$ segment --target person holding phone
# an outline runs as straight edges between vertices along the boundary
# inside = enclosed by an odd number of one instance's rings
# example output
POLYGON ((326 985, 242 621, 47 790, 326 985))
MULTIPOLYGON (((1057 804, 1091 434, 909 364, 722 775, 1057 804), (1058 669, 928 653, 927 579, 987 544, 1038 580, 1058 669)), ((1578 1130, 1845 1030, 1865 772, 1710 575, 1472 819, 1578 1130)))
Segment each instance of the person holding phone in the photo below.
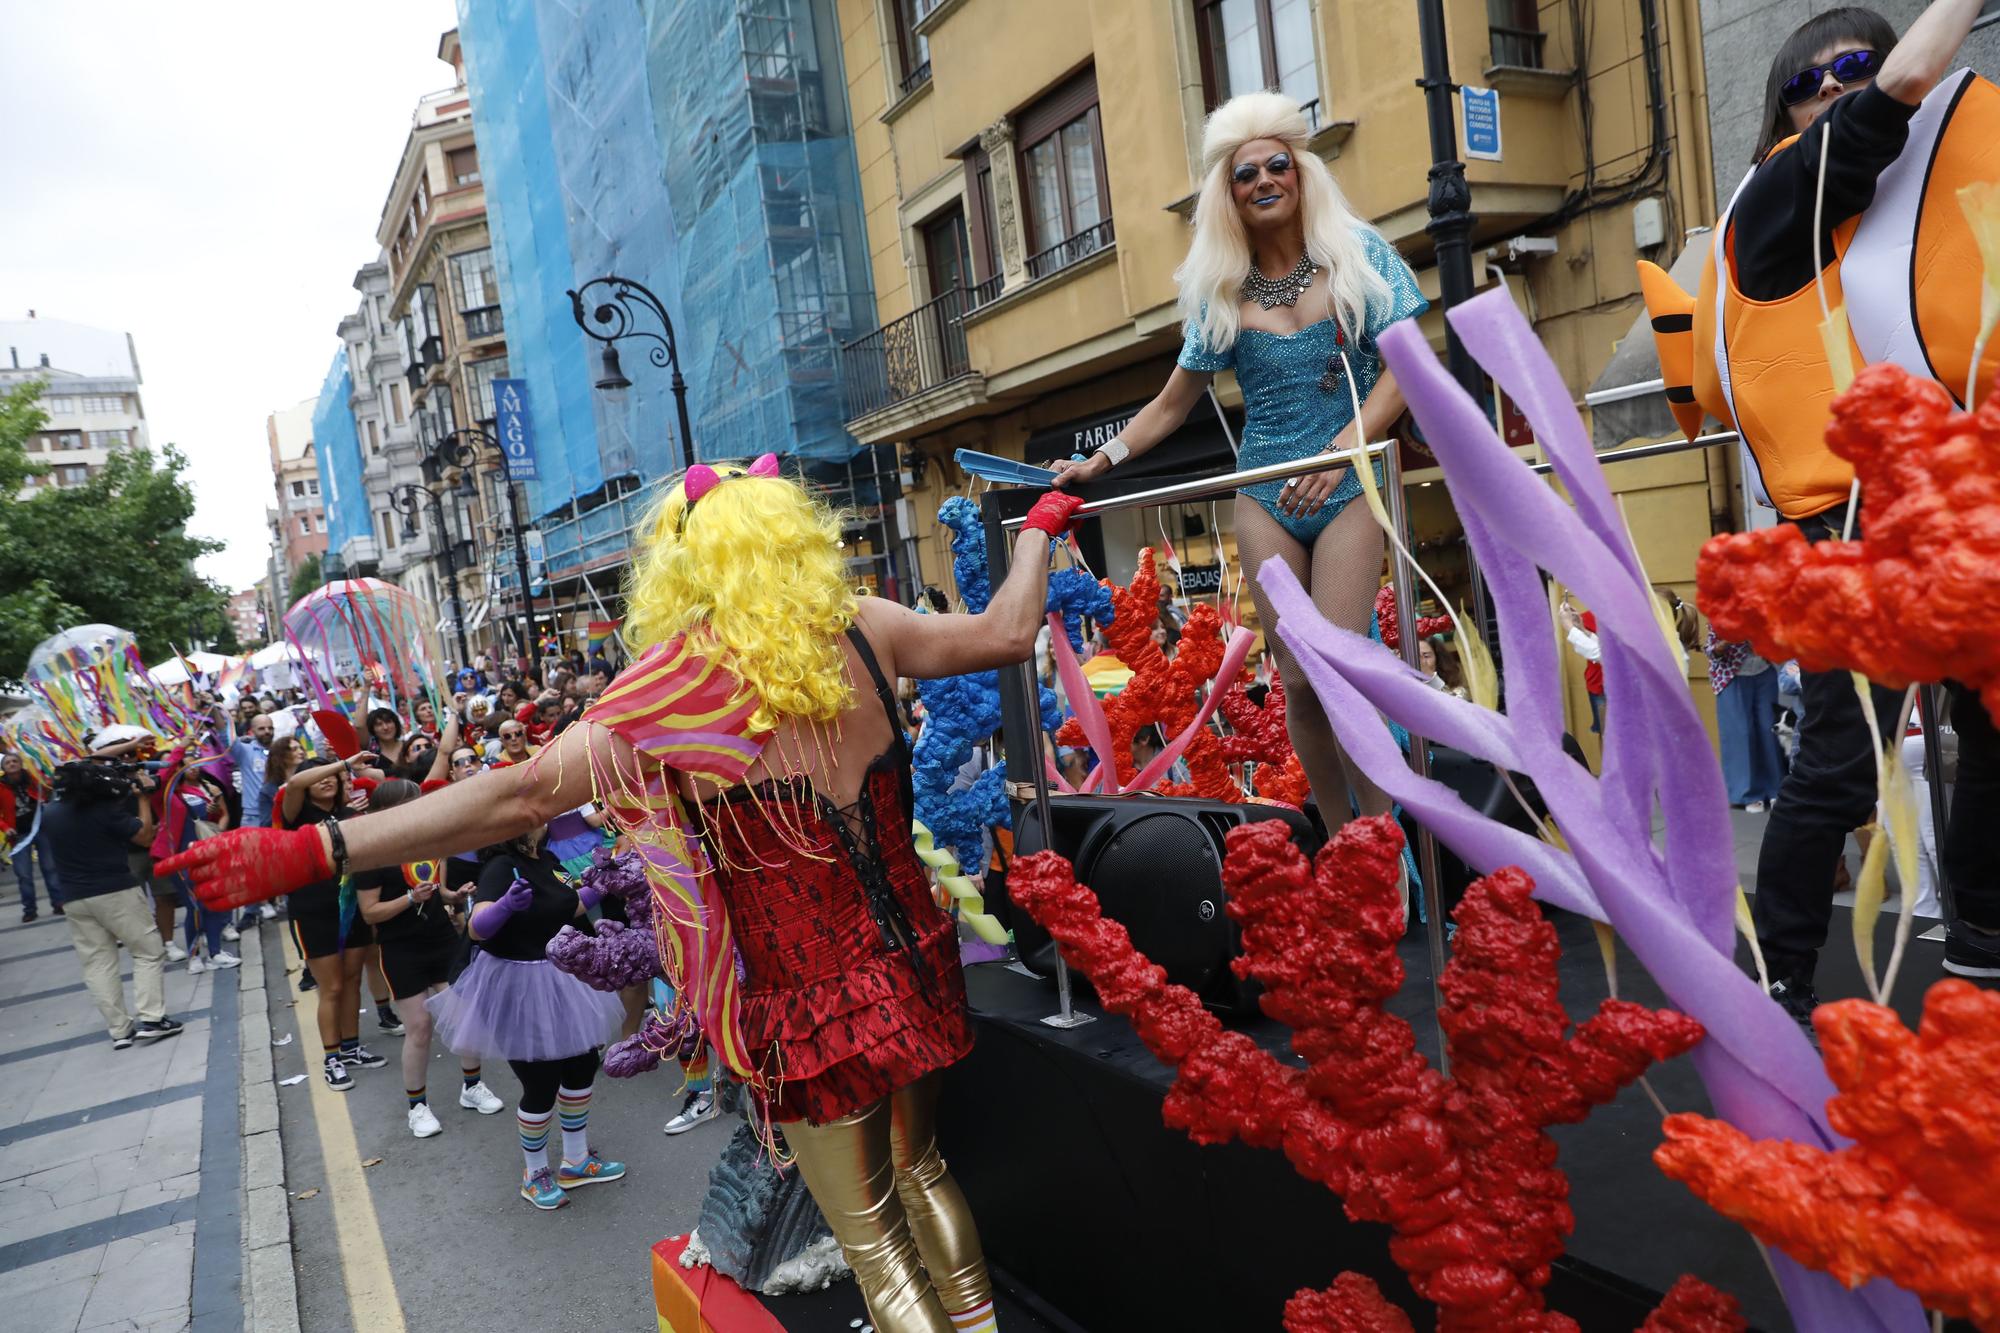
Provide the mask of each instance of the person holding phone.
MULTIPOLYGON (((326 875, 291 891, 287 902, 295 945, 313 980, 318 1001, 316 1020, 322 1044, 323 1077, 329 1088, 344 1092, 352 1089, 351 1068, 381 1068, 387 1060, 360 1044, 358 1007, 362 975, 374 934, 366 920, 343 913, 338 875, 326 875)), ((359 758, 300 767, 286 780, 277 798, 275 829, 303 829, 351 815, 351 776, 359 758)))

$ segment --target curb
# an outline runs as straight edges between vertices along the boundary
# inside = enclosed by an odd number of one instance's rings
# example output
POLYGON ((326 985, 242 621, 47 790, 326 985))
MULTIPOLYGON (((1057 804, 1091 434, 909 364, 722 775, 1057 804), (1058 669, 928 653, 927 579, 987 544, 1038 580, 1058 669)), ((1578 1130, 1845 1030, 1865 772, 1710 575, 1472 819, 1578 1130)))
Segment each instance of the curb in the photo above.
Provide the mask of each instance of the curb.
POLYGON ((299 1333, 296 1276, 286 1191, 265 976, 264 935, 275 922, 263 922, 257 930, 256 947, 243 950, 243 965, 237 973, 242 1002, 240 1024, 242 1168, 246 1194, 243 1239, 245 1327, 263 1333, 299 1333))

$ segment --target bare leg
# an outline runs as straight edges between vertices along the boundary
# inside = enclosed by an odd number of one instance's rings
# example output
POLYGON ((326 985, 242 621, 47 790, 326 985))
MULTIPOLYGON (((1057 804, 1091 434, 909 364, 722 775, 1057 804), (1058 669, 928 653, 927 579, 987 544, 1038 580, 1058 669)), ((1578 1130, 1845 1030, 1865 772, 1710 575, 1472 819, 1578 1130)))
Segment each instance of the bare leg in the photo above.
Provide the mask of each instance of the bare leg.
POLYGON ((340 1038, 344 1041, 359 1039, 359 998, 361 991, 361 977, 369 950, 349 949, 339 954, 342 985, 341 1003, 337 1011, 340 1038))
POLYGON ((1256 502, 1240 496, 1235 503, 1239 558, 1252 576, 1251 594, 1286 689, 1288 734, 1310 782, 1321 818, 1331 834, 1347 822, 1357 801, 1363 814, 1385 813, 1391 806, 1387 796, 1347 760, 1311 687, 1275 631, 1278 619, 1255 576, 1266 560, 1276 557, 1292 570, 1328 621, 1358 633, 1367 633, 1375 591, 1380 585, 1382 537, 1360 501, 1353 502, 1322 532, 1309 551, 1256 502))
POLYGON ((341 1035, 343 1010, 352 1010, 345 993, 345 976, 340 953, 306 960, 306 965, 316 984, 317 1023, 324 1051, 331 1053, 337 1050, 341 1035))
POLYGON ((415 996, 401 997, 394 1002, 396 1011, 405 1028, 402 1052, 402 1071, 406 1090, 413 1094, 426 1088, 427 1068, 431 1053, 432 1019, 424 1001, 443 987, 433 987, 415 996))

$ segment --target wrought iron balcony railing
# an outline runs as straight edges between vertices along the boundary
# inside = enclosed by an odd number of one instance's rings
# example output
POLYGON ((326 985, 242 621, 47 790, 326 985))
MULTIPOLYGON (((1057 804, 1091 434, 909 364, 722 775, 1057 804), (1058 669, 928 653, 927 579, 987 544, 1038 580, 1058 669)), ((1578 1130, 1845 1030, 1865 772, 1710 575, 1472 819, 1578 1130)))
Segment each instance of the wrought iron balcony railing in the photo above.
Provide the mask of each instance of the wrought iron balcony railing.
POLYGON ((504 325, 501 305, 494 304, 460 312, 467 338, 476 339, 497 336, 503 333, 504 325))
POLYGON ((953 288, 903 317, 841 347, 847 420, 855 420, 969 373, 963 318, 967 305, 965 289, 953 288))
POLYGON ((1543 69, 1543 49, 1546 35, 1540 31, 1497 26, 1489 27, 1491 46, 1490 54, 1493 65, 1533 69, 1543 69))
POLYGON ((1029 258, 1027 262, 1028 277, 1032 281, 1060 271, 1111 246, 1115 239, 1113 220, 1108 217, 1094 226, 1083 230, 1029 258))

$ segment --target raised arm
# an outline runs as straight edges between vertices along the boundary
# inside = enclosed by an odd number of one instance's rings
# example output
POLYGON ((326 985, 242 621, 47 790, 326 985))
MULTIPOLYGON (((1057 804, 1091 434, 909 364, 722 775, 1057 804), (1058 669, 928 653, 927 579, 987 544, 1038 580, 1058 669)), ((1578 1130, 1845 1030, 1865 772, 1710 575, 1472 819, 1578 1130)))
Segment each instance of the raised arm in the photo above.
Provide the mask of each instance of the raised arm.
POLYGON ((286 824, 291 824, 301 812, 309 788, 322 779, 343 771, 352 772, 349 760, 342 759, 328 763, 298 770, 287 782, 282 793, 282 815, 286 824))
POLYGON ((1923 101, 1958 59, 1958 54, 1982 8, 1983 0, 1933 0, 1924 13, 1915 20, 1884 61, 1875 83, 1880 90, 1905 105, 1915 105, 1923 101))
MULTIPOLYGON (((1142 455, 1177 430, 1210 385, 1212 374, 1176 366, 1160 392, 1140 409, 1116 437, 1126 448, 1128 458, 1142 455)), ((1105 475, 1115 464, 1108 445, 1084 460, 1059 460, 1052 465, 1058 475, 1054 484, 1059 487, 1095 480, 1105 475)))

